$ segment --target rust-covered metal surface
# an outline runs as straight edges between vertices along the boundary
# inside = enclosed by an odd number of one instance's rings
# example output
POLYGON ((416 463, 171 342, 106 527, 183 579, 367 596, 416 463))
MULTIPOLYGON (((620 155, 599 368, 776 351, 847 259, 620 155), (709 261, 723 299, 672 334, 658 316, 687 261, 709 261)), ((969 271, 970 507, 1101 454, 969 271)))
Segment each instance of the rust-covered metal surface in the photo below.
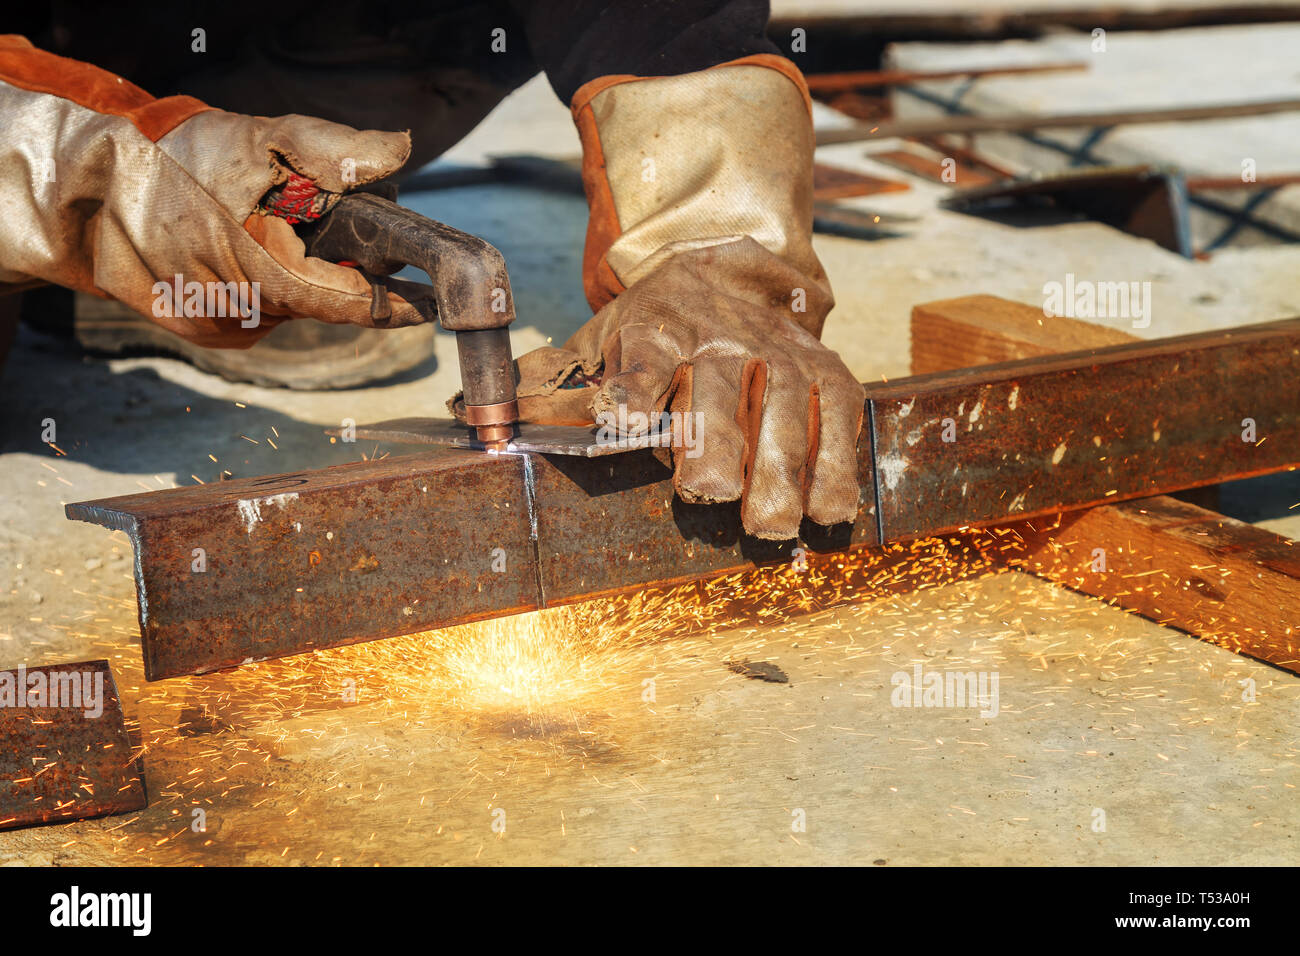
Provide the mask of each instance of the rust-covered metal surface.
POLYGON ((68 505, 68 516, 126 530, 134 540, 145 673, 151 680, 458 623, 789 561, 796 546, 816 554, 866 547, 1258 474, 1300 464, 1300 319, 929 375, 868 386, 867 424, 859 443, 860 507, 855 523, 825 529, 805 521, 799 542, 767 543, 743 536, 736 505, 689 505, 675 498, 663 450, 635 450, 610 458, 485 453, 445 449, 297 474, 239 481, 68 505), (1257 422, 1256 443, 1242 442, 1242 420, 1257 422), (192 570, 200 548, 207 570, 192 570))
POLYGON ((1217 331, 911 377, 868 389, 883 540, 890 541, 1165 492, 1276 471, 1300 463, 1300 318, 1217 331))
POLYGON ((141 760, 134 756, 113 678, 107 662, 98 660, 0 671, 0 830, 123 813, 143 809, 147 803, 141 760))
POLYGON ((671 469, 660 461, 663 452, 635 451, 609 459, 586 459, 562 456, 536 456, 533 465, 538 506, 538 554, 541 589, 549 605, 642 587, 743 570, 764 564, 791 561, 795 546, 813 554, 878 545, 870 449, 865 430, 859 444, 860 494, 858 515, 854 524, 825 528, 804 520, 798 542, 770 542, 743 535, 738 503, 715 505, 685 503, 674 494, 671 469))
MULTIPOLYGON (((685 505, 673 497, 669 471, 649 450, 621 454, 611 475, 609 459, 481 453, 442 448, 420 455, 388 458, 316 471, 229 482, 67 505, 68 516, 128 532, 135 551, 138 606, 146 676, 150 680, 214 670, 257 660, 437 628, 670 581, 699 579, 752 567, 767 561, 790 560, 794 543, 759 542, 741 537, 738 508, 685 505)), ((837 551, 851 544, 876 544, 874 503, 865 493, 858 523, 829 531, 808 524, 808 551, 837 551)), ((860 455, 869 472, 869 453, 864 439, 860 455)))
POLYGON ((138 604, 146 677, 151 680, 218 669, 246 662, 537 608, 536 571, 528 506, 523 490, 524 458, 446 449, 420 456, 389 458, 301 473, 233 481, 68 505, 68 516, 126 531, 134 545, 138 604))

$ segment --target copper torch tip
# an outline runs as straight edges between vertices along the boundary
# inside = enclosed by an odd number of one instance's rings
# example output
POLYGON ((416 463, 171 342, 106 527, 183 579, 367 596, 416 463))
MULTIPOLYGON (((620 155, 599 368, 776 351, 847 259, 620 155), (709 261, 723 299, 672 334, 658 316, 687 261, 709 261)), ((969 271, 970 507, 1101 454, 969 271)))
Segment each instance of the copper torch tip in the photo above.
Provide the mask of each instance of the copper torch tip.
POLYGON ((513 424, 478 425, 475 430, 477 439, 486 449, 499 452, 507 450, 509 442, 515 433, 513 424))

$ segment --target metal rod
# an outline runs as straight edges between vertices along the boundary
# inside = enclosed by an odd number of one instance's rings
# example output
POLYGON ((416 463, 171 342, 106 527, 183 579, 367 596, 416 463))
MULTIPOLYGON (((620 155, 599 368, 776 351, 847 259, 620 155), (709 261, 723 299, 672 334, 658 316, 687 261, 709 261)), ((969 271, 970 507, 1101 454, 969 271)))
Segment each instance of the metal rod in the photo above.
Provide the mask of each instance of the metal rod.
POLYGON ((956 115, 933 118, 891 120, 869 125, 861 124, 842 129, 819 130, 816 135, 817 146, 898 137, 925 137, 945 134, 999 132, 1023 132, 1046 128, 1103 127, 1149 123, 1179 122, 1263 115, 1300 110, 1300 99, 1288 99, 1209 106, 1069 114, 956 115))
POLYGON ((808 74, 804 77, 811 93, 831 93, 901 85, 938 80, 966 77, 980 77, 1088 70, 1090 65, 1085 62, 1068 62, 1057 64, 1043 64, 927 71, 907 70, 885 70, 808 74))

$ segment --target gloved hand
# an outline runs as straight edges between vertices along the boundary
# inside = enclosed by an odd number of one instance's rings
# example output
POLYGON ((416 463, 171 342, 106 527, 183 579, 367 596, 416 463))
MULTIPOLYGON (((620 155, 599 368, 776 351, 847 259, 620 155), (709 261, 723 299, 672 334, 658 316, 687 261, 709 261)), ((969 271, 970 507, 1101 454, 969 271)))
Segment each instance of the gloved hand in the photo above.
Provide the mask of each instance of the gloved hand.
POLYGON ((559 349, 546 349, 521 357, 519 392, 523 420, 555 423, 634 422, 628 434, 645 433, 634 420, 638 411, 654 424, 666 410, 688 424, 673 446, 674 486, 682 499, 695 502, 742 501, 742 521, 748 534, 781 540, 795 537, 803 514, 824 525, 853 520, 859 504, 856 445, 864 408, 864 390, 836 355, 790 318, 788 304, 770 299, 769 288, 795 285, 801 276, 749 237, 676 253, 605 307, 559 349), (563 384, 597 379, 601 384, 563 388, 563 384))
MULTIPOLYGON (((331 322, 372 326, 370 285, 359 271, 305 256, 303 243, 286 220, 257 210, 268 190, 289 182, 308 191, 303 204, 317 214, 328 206, 331 195, 390 175, 402 166, 411 150, 408 134, 358 130, 305 116, 262 118, 217 111, 190 97, 155 98, 104 70, 37 50, 21 37, 0 35, 0 197, 7 214, 0 218, 0 284, 39 279, 118 300, 177 334, 206 347, 249 347, 284 318, 309 316, 331 322), (193 314, 174 296, 177 275, 182 284, 241 283, 247 300, 255 282, 258 323, 237 314, 193 314)), ((392 316, 385 326, 410 325, 425 321, 413 306, 390 293, 392 316)), ((200 311, 210 311, 206 294, 200 311)))
POLYGON ((592 212, 583 267, 588 297, 598 313, 560 349, 548 348, 520 357, 520 409, 523 420, 557 423, 592 422, 605 412, 620 422, 665 411, 695 413, 697 455, 678 441, 673 450, 675 488, 686 501, 740 501, 744 530, 763 539, 793 539, 803 514, 824 525, 855 519, 859 503, 856 444, 864 411, 865 392, 840 359, 817 340, 834 299, 811 246, 813 135, 806 89, 796 67, 780 57, 761 55, 684 76, 663 78, 607 77, 589 83, 577 93, 572 107, 584 143, 584 182, 592 212))

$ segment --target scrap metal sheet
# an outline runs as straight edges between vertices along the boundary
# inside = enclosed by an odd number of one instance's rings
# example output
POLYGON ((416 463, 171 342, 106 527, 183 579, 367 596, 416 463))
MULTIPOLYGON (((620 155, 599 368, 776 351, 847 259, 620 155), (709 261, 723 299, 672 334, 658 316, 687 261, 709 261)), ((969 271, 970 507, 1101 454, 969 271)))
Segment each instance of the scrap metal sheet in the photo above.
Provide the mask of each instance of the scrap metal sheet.
POLYGON ((147 805, 142 763, 133 753, 117 691, 107 661, 101 660, 0 671, 0 830, 138 811, 147 805))

